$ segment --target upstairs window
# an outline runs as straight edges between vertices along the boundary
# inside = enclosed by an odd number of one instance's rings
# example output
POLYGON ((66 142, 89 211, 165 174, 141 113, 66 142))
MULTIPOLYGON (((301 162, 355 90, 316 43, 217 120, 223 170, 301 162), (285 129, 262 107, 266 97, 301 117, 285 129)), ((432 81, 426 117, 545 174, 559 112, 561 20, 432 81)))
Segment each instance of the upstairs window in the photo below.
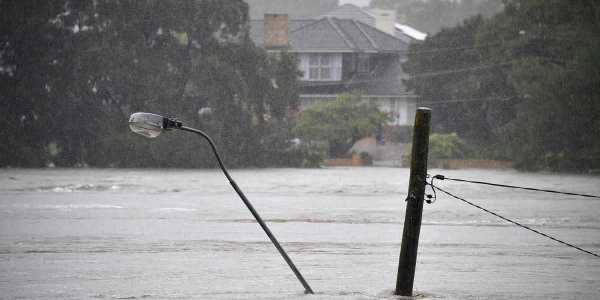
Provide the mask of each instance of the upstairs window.
POLYGON ((338 81, 342 80, 342 53, 303 53, 299 55, 299 68, 303 73, 302 80, 309 81, 338 81))
POLYGON ((332 59, 330 59, 330 55, 324 54, 313 54, 309 56, 309 80, 332 80, 332 59))

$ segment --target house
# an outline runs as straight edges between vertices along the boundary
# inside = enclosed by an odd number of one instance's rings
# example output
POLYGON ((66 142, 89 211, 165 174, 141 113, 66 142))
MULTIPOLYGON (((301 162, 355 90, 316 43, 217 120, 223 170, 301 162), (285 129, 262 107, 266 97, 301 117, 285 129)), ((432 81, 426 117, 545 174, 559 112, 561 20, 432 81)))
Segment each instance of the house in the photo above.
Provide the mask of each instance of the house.
POLYGON ((406 89, 401 80, 407 76, 402 70, 401 63, 406 58, 409 42, 366 23, 370 15, 364 14, 365 20, 349 18, 341 18, 340 11, 333 11, 314 19, 290 20, 286 14, 266 14, 263 20, 251 20, 251 37, 257 44, 272 52, 287 51, 296 54, 298 61, 298 67, 302 74, 300 85, 300 110, 304 109, 319 101, 331 101, 341 93, 356 92, 361 93, 363 100, 377 104, 380 109, 389 113, 393 120, 387 125, 396 126, 412 125, 417 98, 406 89))

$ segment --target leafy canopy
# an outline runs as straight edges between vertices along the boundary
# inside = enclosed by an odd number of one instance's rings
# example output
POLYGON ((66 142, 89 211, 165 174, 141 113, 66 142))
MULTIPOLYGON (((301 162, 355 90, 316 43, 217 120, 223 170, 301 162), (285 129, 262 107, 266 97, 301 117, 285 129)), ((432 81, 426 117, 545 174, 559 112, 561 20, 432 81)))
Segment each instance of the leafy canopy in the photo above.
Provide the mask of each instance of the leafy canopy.
POLYGON ((58 0, 54 1, 0 1, 0 103, 3 108, 0 112, 0 166, 43 166, 50 163, 62 166, 82 165, 132 167, 150 166, 189 167, 212 166, 214 158, 202 141, 175 134, 167 135, 155 141, 148 141, 129 133, 127 123, 129 114, 136 111, 146 111, 178 117, 188 125, 203 128, 213 137, 231 166, 269 165, 284 161, 290 138, 288 111, 297 105, 296 63, 290 54, 272 57, 251 42, 248 35, 248 6, 243 0, 155 0, 141 1, 87 0, 81 1, 58 0), (200 115, 198 111, 212 111, 212 115, 200 115))
POLYGON ((299 115, 293 132, 302 139, 306 141, 324 141, 328 143, 329 147, 329 155, 335 157, 342 156, 357 140, 374 134, 376 130, 380 129, 389 119, 388 114, 381 112, 375 104, 362 101, 360 95, 352 94, 341 94, 333 101, 324 101, 306 109, 299 115))
POLYGON ((454 28, 445 29, 421 43, 412 46, 405 69, 412 76, 406 85, 434 110, 434 131, 441 133, 456 132, 465 142, 479 148, 478 157, 512 159, 518 168, 533 170, 545 169, 552 170, 586 171, 600 168, 600 61, 600 2, 594 1, 525 0, 506 0, 504 11, 491 18, 474 17, 454 28))

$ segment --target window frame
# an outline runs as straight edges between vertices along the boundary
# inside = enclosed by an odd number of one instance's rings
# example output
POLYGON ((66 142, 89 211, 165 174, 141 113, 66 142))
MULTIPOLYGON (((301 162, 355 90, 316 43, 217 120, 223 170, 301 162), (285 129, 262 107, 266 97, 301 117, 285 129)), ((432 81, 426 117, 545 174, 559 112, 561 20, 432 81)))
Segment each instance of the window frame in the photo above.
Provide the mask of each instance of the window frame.
POLYGON ((334 63, 334 59, 333 55, 329 54, 316 53, 312 53, 308 55, 308 81, 334 81, 333 74, 334 63))

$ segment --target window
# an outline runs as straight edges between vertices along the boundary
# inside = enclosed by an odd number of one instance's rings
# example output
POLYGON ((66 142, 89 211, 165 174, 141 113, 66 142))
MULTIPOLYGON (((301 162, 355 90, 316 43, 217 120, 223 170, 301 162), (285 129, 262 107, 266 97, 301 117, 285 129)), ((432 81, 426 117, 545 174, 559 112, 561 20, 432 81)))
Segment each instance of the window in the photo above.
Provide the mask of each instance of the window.
POLYGON ((338 81, 342 80, 342 53, 303 53, 299 55, 299 69, 303 71, 302 80, 309 81, 338 81))
POLYGON ((332 60, 329 55, 325 54, 313 54, 309 56, 309 80, 333 80, 332 75, 332 60))

